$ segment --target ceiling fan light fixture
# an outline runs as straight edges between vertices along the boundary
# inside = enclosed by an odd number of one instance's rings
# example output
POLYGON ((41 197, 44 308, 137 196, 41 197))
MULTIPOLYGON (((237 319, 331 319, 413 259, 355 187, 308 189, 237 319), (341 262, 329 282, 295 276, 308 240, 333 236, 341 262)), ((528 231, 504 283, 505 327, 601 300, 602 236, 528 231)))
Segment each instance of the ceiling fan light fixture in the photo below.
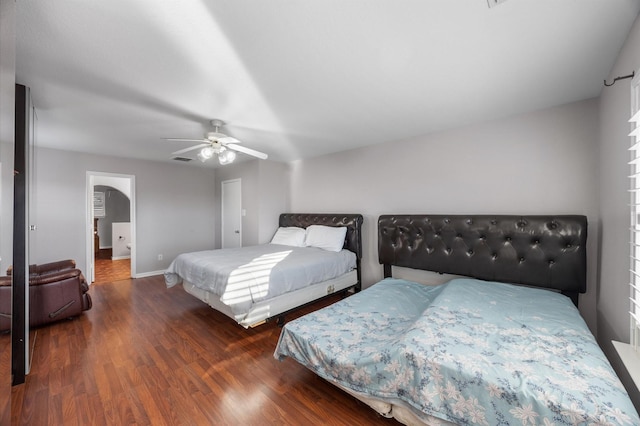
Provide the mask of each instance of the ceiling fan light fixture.
POLYGON ((201 156, 206 160, 212 158, 215 153, 215 151, 213 147, 209 146, 202 148, 199 154, 199 158, 201 156))
POLYGON ((236 153, 234 151, 227 149, 223 149, 218 155, 218 159, 220 164, 223 165, 229 164, 233 162, 234 161, 236 157, 236 153))

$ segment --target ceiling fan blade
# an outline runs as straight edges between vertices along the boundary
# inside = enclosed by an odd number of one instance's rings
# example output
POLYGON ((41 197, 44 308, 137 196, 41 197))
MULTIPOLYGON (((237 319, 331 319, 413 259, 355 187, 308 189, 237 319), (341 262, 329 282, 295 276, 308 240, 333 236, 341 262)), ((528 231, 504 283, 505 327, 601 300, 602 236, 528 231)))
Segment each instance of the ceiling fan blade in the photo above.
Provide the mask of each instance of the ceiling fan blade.
POLYGON ((224 135, 224 136, 217 138, 217 142, 218 142, 224 145, 229 144, 239 144, 242 142, 237 139, 233 137, 224 135))
POLYGON ((193 146, 180 150, 171 153, 172 156, 176 156, 187 152, 193 150, 211 145, 210 143, 203 143, 193 146))
POLYGON ((268 155, 266 154, 249 148, 235 144, 227 144, 229 145, 224 145, 229 149, 244 153, 261 159, 267 159, 268 155))
POLYGON ((176 138, 164 138, 162 139, 171 141, 188 142, 199 142, 204 143, 209 141, 206 139, 194 139, 176 138))

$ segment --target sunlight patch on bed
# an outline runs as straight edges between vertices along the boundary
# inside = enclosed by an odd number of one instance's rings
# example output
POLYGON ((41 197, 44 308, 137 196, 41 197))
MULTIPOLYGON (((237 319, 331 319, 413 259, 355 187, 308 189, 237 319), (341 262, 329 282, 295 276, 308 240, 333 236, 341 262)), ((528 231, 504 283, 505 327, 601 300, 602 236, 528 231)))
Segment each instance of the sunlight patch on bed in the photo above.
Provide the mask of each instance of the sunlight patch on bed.
POLYGON ((224 304, 231 305, 246 302, 251 302, 266 296, 269 289, 269 279, 273 268, 290 254, 291 250, 262 255, 252 260, 248 263, 240 266, 231 272, 228 281, 226 291, 221 300, 224 304))

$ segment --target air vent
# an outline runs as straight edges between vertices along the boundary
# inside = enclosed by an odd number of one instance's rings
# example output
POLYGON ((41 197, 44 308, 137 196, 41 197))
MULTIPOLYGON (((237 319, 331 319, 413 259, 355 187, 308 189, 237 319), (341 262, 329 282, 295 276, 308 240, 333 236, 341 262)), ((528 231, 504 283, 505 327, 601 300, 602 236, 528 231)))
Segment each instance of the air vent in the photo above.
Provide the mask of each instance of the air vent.
POLYGON ((500 4, 501 3, 505 2, 507 0, 487 0, 488 4, 488 7, 491 8, 500 4))
POLYGON ((191 158, 179 157, 174 157, 172 159, 177 161, 188 162, 193 160, 191 158))

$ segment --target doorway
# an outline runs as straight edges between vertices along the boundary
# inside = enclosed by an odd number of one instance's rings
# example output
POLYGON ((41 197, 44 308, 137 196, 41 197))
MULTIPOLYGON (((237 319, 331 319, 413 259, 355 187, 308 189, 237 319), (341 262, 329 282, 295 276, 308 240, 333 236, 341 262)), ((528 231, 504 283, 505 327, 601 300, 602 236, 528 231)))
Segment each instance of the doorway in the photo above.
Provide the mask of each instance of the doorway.
POLYGON ((135 233, 136 226, 135 209, 135 176, 111 173, 95 172, 87 172, 87 232, 86 236, 88 275, 92 282, 105 281, 111 281, 135 277, 136 254, 135 233))
POLYGON ((242 213, 241 190, 241 179, 234 179, 221 182, 221 198, 222 202, 221 215, 221 229, 221 248, 236 248, 242 246, 242 213))

